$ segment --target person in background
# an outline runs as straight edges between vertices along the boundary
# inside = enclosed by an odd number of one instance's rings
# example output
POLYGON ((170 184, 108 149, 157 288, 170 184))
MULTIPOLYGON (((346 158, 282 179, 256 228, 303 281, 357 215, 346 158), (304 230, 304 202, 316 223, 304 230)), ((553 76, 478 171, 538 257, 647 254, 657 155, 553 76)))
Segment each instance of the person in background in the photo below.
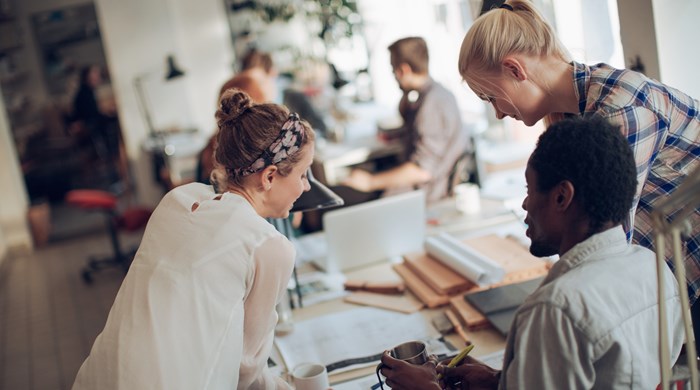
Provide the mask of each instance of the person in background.
POLYGON ((70 127, 76 130, 74 136, 86 136, 97 157, 106 165, 108 177, 112 184, 120 180, 126 181, 127 172, 125 151, 121 139, 121 131, 116 113, 116 109, 113 104, 99 104, 96 94, 96 90, 103 82, 101 68, 96 65, 88 65, 81 69, 79 77, 79 87, 74 97, 72 119, 74 124, 70 127))
MULTIPOLYGON (((269 103, 274 101, 276 93, 275 80, 277 74, 269 54, 252 49, 242 58, 242 71, 224 83, 219 92, 219 100, 228 89, 238 89, 248 94, 254 103, 269 103)), ((204 149, 200 152, 195 177, 196 181, 202 183, 216 185, 210 178, 215 168, 214 152, 216 148, 217 136, 216 132, 209 140, 204 149)), ((278 229, 286 234, 290 234, 301 225, 302 213, 295 213, 289 218, 291 226, 287 226, 287 222, 269 219, 278 229)), ((213 188, 218 193, 219 189, 213 188)))
POLYGON ((433 202, 447 196, 449 174, 454 164, 465 151, 468 145, 468 136, 462 125, 460 114, 455 97, 451 92, 431 78, 429 74, 429 56, 426 42, 421 37, 409 37, 398 40, 389 46, 391 65, 396 79, 403 94, 399 104, 399 110, 404 122, 401 137, 405 147, 406 161, 394 168, 374 174, 358 169, 353 170, 343 184, 364 192, 384 190, 384 196, 417 188, 425 189, 427 202, 433 202))
MULTIPOLYGON (((572 60, 555 35, 553 29, 529 1, 509 0, 500 7, 487 12, 475 21, 464 38, 459 57, 459 72, 472 90, 480 97, 494 106, 498 118, 510 116, 530 126, 544 118, 546 122, 552 123, 566 116, 579 116, 596 113, 616 124, 631 146, 635 157, 638 186, 629 216, 622 223, 631 241, 654 250, 651 212, 657 201, 670 195, 689 174, 700 167, 700 102, 684 93, 634 71, 614 68, 606 64, 586 65, 572 60)), ((684 253, 688 289, 697 344, 700 340, 700 237, 700 209, 696 209, 691 219, 692 232, 683 240, 682 249, 684 253)), ((670 245, 666 247, 666 260, 670 263, 672 249, 670 245)))
POLYGON ((287 218, 293 202, 310 187, 305 175, 313 159, 315 134, 308 124, 282 106, 266 103, 256 105, 247 94, 237 90, 227 90, 223 95, 216 116, 219 129, 215 157, 218 164, 213 176, 221 193, 214 192, 212 186, 196 183, 181 185, 166 194, 149 221, 140 247, 110 311, 104 330, 97 338, 88 357, 78 372, 73 389, 249 389, 290 388, 285 382, 267 369, 267 362, 272 346, 277 315, 274 308, 285 292, 294 265, 295 251, 290 241, 263 218, 287 218))
MULTIPOLYGON (((218 95, 220 99, 226 90, 231 89, 238 89, 247 93, 255 103, 265 103, 274 101, 276 95, 275 80, 276 74, 271 57, 268 53, 260 52, 252 48, 243 58, 241 62, 242 70, 224 83, 221 87, 218 95)), ((211 174, 214 169, 214 163, 213 154, 215 149, 217 137, 215 133, 209 140, 206 146, 200 153, 198 163, 196 170, 196 181, 207 184, 211 184, 210 178, 211 174)))
MULTIPOLYGON (((628 243, 621 223, 627 216, 635 195, 637 183, 634 156, 618 127, 599 117, 565 119, 549 127, 540 137, 526 167, 527 196, 521 206, 526 212, 527 236, 531 239, 530 252, 537 257, 560 255, 540 286, 528 297, 517 311, 507 337, 502 370, 497 370, 470 358, 455 368, 427 363, 422 366, 413 366, 384 354, 381 361, 389 367, 382 371, 392 388, 411 389, 439 388, 436 373, 444 374, 446 388, 481 389, 581 389, 654 388, 660 383, 658 325, 659 313, 655 254, 646 248, 628 243)), ((660 276, 665 281, 666 320, 669 325, 671 362, 678 358, 684 338, 678 285, 670 269, 664 267, 660 276)))

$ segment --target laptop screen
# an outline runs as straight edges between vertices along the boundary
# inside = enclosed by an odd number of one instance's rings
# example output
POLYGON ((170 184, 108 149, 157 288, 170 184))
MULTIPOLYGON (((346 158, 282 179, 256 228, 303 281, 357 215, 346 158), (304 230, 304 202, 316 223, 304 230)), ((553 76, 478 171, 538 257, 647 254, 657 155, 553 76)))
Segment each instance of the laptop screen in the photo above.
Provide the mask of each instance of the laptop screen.
POLYGON ((328 256, 317 265, 327 271, 344 271, 400 256, 406 253, 422 250, 425 234, 425 193, 420 190, 376 200, 328 212, 323 217, 323 224, 328 246, 328 256))

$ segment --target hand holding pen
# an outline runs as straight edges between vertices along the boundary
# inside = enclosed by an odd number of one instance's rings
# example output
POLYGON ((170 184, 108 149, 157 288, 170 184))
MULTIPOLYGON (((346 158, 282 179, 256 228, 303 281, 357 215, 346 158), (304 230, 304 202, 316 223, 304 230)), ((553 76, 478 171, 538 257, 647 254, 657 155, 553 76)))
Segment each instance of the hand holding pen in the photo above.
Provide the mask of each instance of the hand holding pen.
POLYGON ((436 368, 436 372, 440 375, 438 377, 444 389, 462 389, 467 388, 471 390, 476 390, 497 389, 500 376, 500 370, 495 370, 489 366, 471 357, 467 356, 473 347, 470 345, 461 351, 455 358, 441 362, 436 368))

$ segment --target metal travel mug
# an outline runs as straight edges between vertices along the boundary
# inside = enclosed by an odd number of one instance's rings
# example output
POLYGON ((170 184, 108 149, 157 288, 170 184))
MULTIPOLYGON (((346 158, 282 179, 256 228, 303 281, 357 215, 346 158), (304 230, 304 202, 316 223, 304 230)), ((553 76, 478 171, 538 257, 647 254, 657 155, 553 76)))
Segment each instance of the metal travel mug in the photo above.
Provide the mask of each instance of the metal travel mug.
MULTIPOLYGON (((410 341, 398 345, 391 349, 390 353, 393 358, 417 365, 422 365, 428 361, 427 349, 425 343, 418 341, 410 341)), ((381 379, 380 372, 384 365, 382 362, 376 367, 376 373, 381 389, 383 390, 383 383, 381 379)))

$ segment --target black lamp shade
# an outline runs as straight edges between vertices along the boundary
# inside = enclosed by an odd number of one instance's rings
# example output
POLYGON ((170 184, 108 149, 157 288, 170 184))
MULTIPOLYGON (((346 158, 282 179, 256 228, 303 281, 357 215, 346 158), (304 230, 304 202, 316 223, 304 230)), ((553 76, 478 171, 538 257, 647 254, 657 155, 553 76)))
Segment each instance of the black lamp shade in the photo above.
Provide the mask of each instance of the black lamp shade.
POLYGON ((175 61, 175 59, 173 55, 168 55, 167 58, 167 67, 166 80, 170 80, 181 76, 185 74, 184 73, 177 65, 175 61))
POLYGON ((313 176, 310 169, 307 171, 307 176, 310 186, 310 190, 302 193, 302 194, 293 205, 291 212, 316 210, 325 208, 341 206, 344 204, 344 200, 323 184, 317 181, 313 176))

